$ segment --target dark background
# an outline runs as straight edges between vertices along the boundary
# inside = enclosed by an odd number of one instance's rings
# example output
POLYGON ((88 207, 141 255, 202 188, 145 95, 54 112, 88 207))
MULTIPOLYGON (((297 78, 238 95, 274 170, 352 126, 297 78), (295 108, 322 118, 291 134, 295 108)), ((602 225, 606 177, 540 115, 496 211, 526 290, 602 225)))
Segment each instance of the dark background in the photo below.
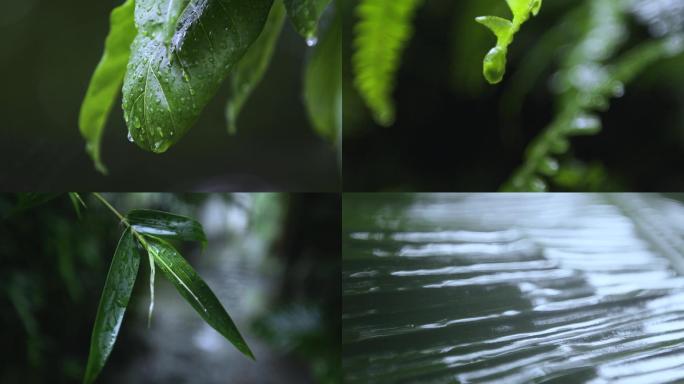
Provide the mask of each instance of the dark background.
MULTIPOLYGON (((473 21, 475 16, 486 15, 510 16, 502 0, 432 0, 423 2, 414 21, 415 33, 402 57, 394 98, 398 118, 394 126, 383 128, 374 124, 351 83, 350 57, 353 25, 355 20, 352 1, 346 3, 344 33, 345 98, 344 133, 344 189, 350 191, 496 191, 522 162, 525 147, 554 117, 554 94, 549 91, 549 79, 558 67, 557 58, 564 47, 554 46, 544 53, 552 58, 551 65, 539 76, 525 99, 520 114, 512 113, 510 101, 505 98, 517 69, 528 53, 569 10, 583 3, 575 0, 545 1, 539 15, 524 25, 509 51, 509 63, 505 81, 497 86, 487 85, 481 73, 482 58, 494 44, 492 33, 473 21)), ((576 184, 558 190, 684 191, 684 55, 655 64, 627 86, 624 98, 611 99, 609 111, 600 113, 604 128, 599 135, 572 139, 570 155, 562 159, 575 170, 576 184)), ((650 37, 644 25, 630 20, 630 39, 624 47, 631 47, 650 37)))
POLYGON ((98 1, 76 0, 62 1, 25 0, 5 3, 0 19, 0 70, 2 77, 0 144, 0 190, 15 191, 38 190, 177 190, 181 191, 196 190, 212 191, 239 190, 332 191, 339 190, 339 176, 334 145, 318 137, 310 126, 301 98, 302 76, 307 53, 304 41, 287 21, 269 71, 244 108, 239 121, 239 130, 236 136, 227 135, 224 108, 228 93, 225 85, 203 112, 200 119, 182 140, 162 155, 147 153, 128 141, 119 99, 115 104, 103 137, 102 157, 111 174, 105 177, 95 171, 78 128, 78 112, 90 78, 101 56, 109 24, 109 12, 122 1, 116 0, 98 1))

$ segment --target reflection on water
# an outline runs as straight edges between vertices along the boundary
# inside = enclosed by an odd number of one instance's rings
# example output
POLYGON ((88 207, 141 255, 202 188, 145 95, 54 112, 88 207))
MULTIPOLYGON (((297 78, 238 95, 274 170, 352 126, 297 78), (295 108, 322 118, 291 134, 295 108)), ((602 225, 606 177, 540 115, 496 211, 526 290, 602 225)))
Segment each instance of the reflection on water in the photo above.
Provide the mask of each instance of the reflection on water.
POLYGON ((676 271, 683 249, 681 233, 684 208, 677 203, 655 195, 529 195, 481 194, 477 195, 420 195, 346 196, 343 238, 343 363, 346 382, 478 382, 515 383, 547 381, 603 383, 613 381, 643 383, 684 381, 684 280, 676 271))

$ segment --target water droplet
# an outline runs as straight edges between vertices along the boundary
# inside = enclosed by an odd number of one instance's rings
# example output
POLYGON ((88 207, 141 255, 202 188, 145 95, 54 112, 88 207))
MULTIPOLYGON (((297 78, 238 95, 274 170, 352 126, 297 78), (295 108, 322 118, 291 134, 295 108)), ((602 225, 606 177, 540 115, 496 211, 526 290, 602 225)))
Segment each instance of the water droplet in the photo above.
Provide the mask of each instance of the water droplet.
POLYGON ((602 125, 600 120, 597 116, 593 115, 585 114, 580 114, 576 116, 569 127, 568 132, 569 134, 584 135, 589 135, 597 133, 601 130, 602 125))
POLYGON ((306 42, 307 46, 311 47, 315 46, 318 42, 318 38, 315 36, 309 36, 308 38, 307 36, 306 42))
POLYGON ((555 159, 548 157, 544 159, 540 162, 539 169, 538 169, 540 173, 545 175, 547 176, 551 176, 555 175, 558 171, 559 169, 559 165, 558 163, 555 159))
POLYGON ((623 83, 618 81, 613 85, 613 91, 612 89, 613 95, 613 96, 619 98, 625 95, 625 87, 623 83))
POLYGON ((129 142, 134 142, 134 139, 130 131, 129 130, 127 137, 129 142))
POLYGON ((506 50, 500 47, 494 47, 489 51, 484 60, 483 67, 483 75, 490 84, 496 84, 502 81, 506 68, 506 50))
POLYGON ((544 192, 546 191, 548 187, 546 183, 546 182, 541 179, 537 178, 535 178, 530 181, 528 186, 530 191, 533 192, 544 192))

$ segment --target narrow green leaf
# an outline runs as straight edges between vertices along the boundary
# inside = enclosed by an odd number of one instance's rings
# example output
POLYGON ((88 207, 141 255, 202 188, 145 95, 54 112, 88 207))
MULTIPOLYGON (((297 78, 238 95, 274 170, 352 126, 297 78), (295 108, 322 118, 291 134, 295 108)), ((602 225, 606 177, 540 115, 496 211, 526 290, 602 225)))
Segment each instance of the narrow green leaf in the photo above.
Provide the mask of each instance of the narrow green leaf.
POLYGON ((151 210, 132 210, 126 215, 128 221, 136 231, 142 234, 183 241, 195 241, 200 242, 203 247, 206 246, 207 239, 201 224, 195 220, 191 218, 166 212, 151 210))
POLYGON ((310 120, 318 133, 327 139, 334 142, 337 138, 341 129, 342 99, 342 89, 341 28, 342 24, 340 12, 337 10, 334 21, 322 37, 321 41, 313 50, 306 69, 304 81, 304 98, 310 120))
POLYGON ((79 219, 81 218, 81 206, 85 208, 86 206, 84 202, 78 193, 74 192, 69 192, 69 197, 71 201, 75 211, 79 219))
POLYGON ((326 7, 330 2, 330 0, 284 0, 290 19, 298 32, 301 35, 306 39, 307 45, 312 46, 317 43, 317 28, 319 19, 326 7))
POLYGON ((179 292, 208 324, 215 329, 236 347, 240 351, 249 357, 254 358, 251 351, 228 314, 209 287, 172 245, 161 239, 149 236, 145 236, 148 240, 148 251, 154 256, 156 264, 162 272, 174 285, 179 292))
POLYGON ((273 0, 186 0, 180 3, 154 0, 138 0, 135 9, 135 17, 138 33, 131 48, 131 55, 123 86, 123 108, 131 139, 141 148, 158 153, 164 152, 189 130, 230 71, 260 34, 268 16, 273 0))
POLYGON ((494 16, 484 16, 475 18, 477 22, 487 27, 496 35, 499 42, 503 42, 511 33, 513 26, 512 22, 506 19, 500 17, 494 16))
POLYGON ((386 126, 393 124, 395 117, 395 112, 392 100, 392 95, 394 88, 394 77, 400 63, 400 57, 407 42, 414 32, 410 21, 423 0, 361 0, 357 8, 359 20, 355 27, 354 52, 352 59, 355 76, 355 84, 361 96, 373 113, 374 118, 378 124, 386 126))
POLYGON ((109 114, 116 98, 119 93, 130 54, 130 47, 136 33, 133 14, 134 6, 134 0, 127 0, 124 4, 114 9, 110 17, 110 31, 106 39, 104 53, 92 77, 85 97, 81 107, 79 119, 79 127, 82 135, 86 140, 86 149, 94 161, 96 169, 103 173, 108 173, 100 157, 100 146, 102 134, 109 114))
POLYGON ((135 283, 140 261, 140 257, 136 249, 136 241, 128 228, 123 234, 116 249, 103 290, 92 333, 89 357, 84 380, 86 384, 94 382, 103 367, 113 348, 135 283))
POLYGON ((231 98, 226 106, 226 116, 228 123, 228 129, 231 134, 237 132, 237 120, 242 107, 261 80, 266 72, 272 58, 274 49, 283 26, 285 17, 285 9, 281 0, 276 0, 271 10, 267 21, 259 37, 250 47, 242 58, 237 64, 231 75, 231 98))

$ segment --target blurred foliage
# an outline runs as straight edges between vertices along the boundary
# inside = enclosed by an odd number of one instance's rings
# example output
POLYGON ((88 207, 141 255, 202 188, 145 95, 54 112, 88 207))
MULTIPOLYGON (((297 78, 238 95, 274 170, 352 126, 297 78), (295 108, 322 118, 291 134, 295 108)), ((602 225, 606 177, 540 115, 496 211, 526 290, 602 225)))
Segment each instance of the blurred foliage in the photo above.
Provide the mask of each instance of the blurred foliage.
MULTIPOLYGON (((542 12, 516 35, 516 43, 508 52, 509 75, 498 88, 487 87, 482 75, 481 55, 491 43, 491 35, 472 21, 480 14, 505 14, 505 0, 467 0, 454 2, 435 0, 418 7, 411 25, 415 32, 401 57, 395 91, 389 95, 397 105, 397 119, 391 130, 378 130, 362 103, 365 91, 357 92, 345 72, 345 148, 345 190, 496 190, 500 188, 519 190, 584 190, 586 183, 556 182, 555 175, 567 166, 575 173, 599 165, 609 180, 600 185, 631 190, 677 189, 684 186, 684 180, 679 176, 684 155, 684 91, 684 73, 677 69, 684 65, 684 0, 598 0, 545 2, 542 12), (596 135, 602 129, 602 136, 568 140, 579 135, 596 135)), ((347 32, 343 49, 345 60, 352 62, 362 46, 347 32)), ((343 13, 348 26, 362 25, 364 21, 350 4, 343 13)))
MULTIPOLYGON (((80 220, 69 197, 65 194, 56 197, 42 194, 0 194, 0 271, 0 336, 4 342, 0 357, 3 361, 0 383, 63 383, 80 381, 85 368, 92 323, 112 252, 120 234, 116 218, 89 194, 80 194, 88 208, 82 209, 80 220)), ((254 251, 255 260, 273 271, 273 285, 281 287, 253 320, 253 329, 265 329, 262 324, 277 324, 260 334, 281 354, 296 356, 320 382, 339 382, 339 273, 339 197, 331 195, 238 194, 233 195, 136 193, 132 194, 105 194, 106 198, 122 211, 138 208, 172 211, 191 216, 218 197, 229 207, 248 213, 250 238, 243 241, 263 240, 270 247, 254 251), (316 321, 292 324, 270 320, 300 309, 316 321), (277 263, 279 268, 267 267, 277 263)), ((123 332, 108 365, 114 366, 103 373, 103 382, 111 382, 110 374, 145 352, 145 347, 135 334, 123 332)), ((148 300, 147 285, 139 282, 132 297, 133 302, 148 300)), ((218 234, 208 232, 209 241, 218 234)))

